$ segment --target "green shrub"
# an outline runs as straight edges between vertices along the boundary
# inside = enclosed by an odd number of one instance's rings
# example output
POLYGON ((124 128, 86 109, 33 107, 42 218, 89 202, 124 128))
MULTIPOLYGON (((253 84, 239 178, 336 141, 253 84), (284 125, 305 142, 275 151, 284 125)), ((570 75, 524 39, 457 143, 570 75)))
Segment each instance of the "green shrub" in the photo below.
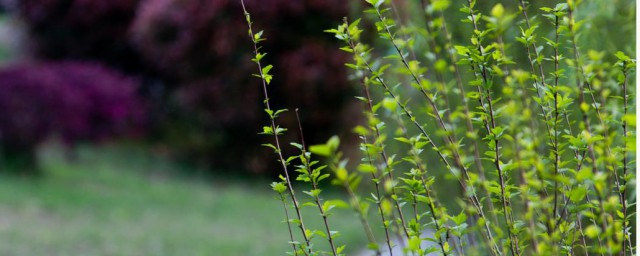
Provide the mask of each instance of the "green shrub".
POLYGON ((303 137, 292 145, 300 150, 299 156, 283 156, 284 143, 280 137, 287 129, 278 125, 278 117, 287 111, 271 108, 268 94, 273 66, 261 64, 264 53, 258 45, 265 37, 252 29, 249 14, 245 11, 259 73, 254 75, 263 81, 265 110, 271 120, 262 133, 273 137, 274 143, 266 145, 276 153, 282 169, 281 181, 272 184, 283 204, 291 237, 292 255, 342 255, 345 247, 335 239, 340 234, 331 228, 330 215, 335 207, 351 207, 357 215, 370 242, 369 247, 377 256, 397 245, 408 255, 440 254, 447 255, 549 255, 574 254, 625 255, 635 248, 632 237, 635 196, 635 107, 633 101, 635 60, 620 52, 585 50, 579 40, 588 27, 586 21, 576 19, 576 13, 589 3, 573 0, 535 9, 524 1, 494 5, 485 13, 480 12, 475 0, 469 0, 459 9, 464 20, 452 20, 445 10, 454 7, 449 0, 420 1, 424 26, 398 20, 407 16, 388 0, 365 0, 370 6, 361 19, 344 21, 338 28, 327 30, 345 44, 342 49, 354 57, 348 65, 361 85, 365 124, 354 129, 361 139, 362 158, 356 167, 350 169, 339 148, 340 140, 335 136, 325 144, 306 147, 303 137), (299 209, 306 206, 317 207, 325 225, 320 231, 306 228, 299 209), (319 185, 326 180, 345 189, 349 197, 348 202, 324 199, 319 185), (378 56, 359 36, 373 28, 386 45, 382 56, 378 56), (310 200, 302 202, 292 184, 293 173, 308 188, 302 191, 310 200), (467 34, 464 40, 455 42, 450 31, 464 26, 470 29, 456 29, 467 34), (320 251, 312 245, 326 239, 332 251, 320 251), (384 228, 384 239, 375 240, 374 226, 384 228), (328 158, 325 166, 312 159, 313 155, 328 158), (374 25, 362 25, 371 20, 374 25))

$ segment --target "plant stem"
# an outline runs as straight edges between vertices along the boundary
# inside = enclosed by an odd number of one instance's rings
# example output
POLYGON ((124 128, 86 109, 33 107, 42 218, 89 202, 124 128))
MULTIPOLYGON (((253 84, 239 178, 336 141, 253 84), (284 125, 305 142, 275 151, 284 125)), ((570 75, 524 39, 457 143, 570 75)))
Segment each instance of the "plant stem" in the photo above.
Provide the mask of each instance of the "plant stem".
MULTIPOLYGON (((306 244, 309 254, 313 253, 309 238, 308 238, 300 210, 299 204, 296 198, 294 190, 292 186, 286 161, 283 157, 278 135, 277 128, 274 117, 270 115, 270 123, 273 133, 276 146, 276 151, 284 173, 287 186, 291 198, 299 221, 299 227, 306 244)), ((267 85, 260 60, 255 61, 258 67, 259 73, 262 83, 265 108, 269 111, 271 111, 268 94, 267 85)), ((240 1, 246 18, 249 31, 249 34, 253 44, 253 52, 256 56, 259 54, 258 45, 252 29, 252 24, 250 20, 250 16, 245 7, 243 0, 240 1)))
POLYGON ((280 200, 282 201, 284 210, 285 212, 286 221, 290 238, 291 244, 293 248, 294 255, 298 255, 297 247, 295 243, 293 242, 295 241, 294 239, 292 230, 291 225, 289 219, 290 219, 288 211, 288 206, 286 202, 286 199, 284 194, 280 194, 280 200))
MULTIPOLYGON (((513 234, 512 230, 514 221, 509 212, 510 210, 508 200, 506 197, 506 183, 504 177, 505 176, 500 163, 500 141, 498 135, 493 132, 497 126, 496 116, 494 114, 493 103, 490 88, 487 86, 486 97, 488 105, 488 110, 483 106, 490 118, 491 129, 487 129, 488 134, 493 134, 494 139, 495 155, 493 160, 499 177, 501 194, 501 198, 503 209, 503 213, 508 232, 510 243, 510 247, 512 255, 520 255, 520 251, 518 243, 517 235, 513 234)), ((472 0, 468 0, 471 20, 475 30, 479 31, 476 18, 472 6, 472 0)), ((480 65, 478 62, 484 84, 488 85, 489 82, 487 72, 484 64, 480 65)), ((480 40, 478 40, 478 50, 481 56, 485 54, 480 40)))
MULTIPOLYGON (((376 81, 382 85, 385 90, 402 110, 407 117, 420 131, 425 137, 430 145, 433 147, 440 158, 450 171, 452 167, 442 152, 439 151, 437 146, 430 137, 428 133, 424 129, 417 121, 408 109, 406 105, 399 100, 399 99, 383 79, 378 75, 374 75, 376 81)), ((476 209, 479 217, 486 219, 480 202, 474 192, 468 197, 476 209)), ((502 255, 498 248, 498 246, 494 239, 490 228, 487 222, 485 222, 485 227, 489 241, 493 248, 492 251, 499 255, 502 255)), ((351 48, 355 58, 361 58, 358 51, 355 46, 355 44, 349 35, 346 40, 351 48)), ((366 59, 361 61, 363 61, 364 68, 372 74, 376 74, 376 73, 366 59)), ((467 194, 466 186, 463 186, 465 182, 458 177, 458 180, 465 194, 467 194)), ((464 165, 460 164, 462 169, 465 174, 467 179, 469 179, 468 173, 464 165)))
MULTIPOLYGON (((626 196, 627 186, 626 182, 627 178, 627 168, 628 163, 627 154, 627 133, 628 135, 627 127, 627 123, 626 119, 628 108, 628 102, 627 81, 628 76, 626 66, 626 62, 623 62, 623 76, 624 76, 622 85, 623 89, 624 98, 622 122, 623 134, 623 148, 622 152, 623 156, 623 182, 624 190, 620 191, 621 197, 622 209, 623 217, 622 219, 623 225, 623 252, 626 256, 626 251, 627 239, 624 238, 624 236, 627 236, 627 209, 626 196)), ((630 253, 634 254, 633 253, 632 243, 629 243, 630 253)))
MULTIPOLYGON (((448 31, 444 14, 440 11, 440 16, 443 20, 442 27, 445 37, 447 41, 449 57, 453 67, 454 67, 455 79, 459 90, 463 100, 464 111, 467 129, 470 132, 475 133, 475 130, 471 121, 471 116, 469 108, 469 104, 463 84, 457 63, 457 58, 453 50, 453 45, 450 33, 448 31)), ((477 140, 473 140, 475 157, 474 158, 476 165, 478 169, 478 174, 482 182, 486 181, 486 178, 483 166, 481 161, 479 145, 477 140)), ((493 212, 493 206, 490 202, 488 205, 489 211, 493 212)), ((485 190, 485 191, 488 197, 488 192, 485 190)))
MULTIPOLYGON (((385 215, 385 213, 382 207, 382 193, 380 192, 379 181, 378 182, 374 182, 375 186, 376 196, 376 202, 383 226, 385 231, 386 240, 387 248, 388 246, 390 256, 394 255, 393 254, 391 238, 385 215)), ((367 151, 367 158, 369 162, 369 164, 373 165, 373 161, 371 157, 367 151)), ((374 180, 378 180, 378 179, 374 173, 371 173, 373 181, 374 180)), ((362 136, 363 140, 366 145, 367 141, 366 136, 362 136)))
MULTIPOLYGON (((381 160, 386 168, 387 175, 387 179, 392 182, 394 181, 393 172, 388 160, 386 152, 383 146, 379 145, 382 149, 380 153, 381 160)), ((400 219, 400 223, 402 227, 402 231, 408 240, 410 238, 409 233, 406 227, 406 222, 403 213, 397 200, 393 199, 394 203, 400 219)), ((372 101, 373 103, 368 87, 363 83, 368 103, 369 111, 374 116, 372 101)), ((378 127, 374 126, 373 128, 375 133, 374 134, 375 138, 374 143, 376 143, 381 136, 380 131, 378 127)), ((356 47, 354 43, 351 39, 348 39, 349 47, 353 49, 354 53, 356 52, 356 47)), ((391 190, 392 197, 398 198, 397 197, 396 189, 394 185, 391 190)))
MULTIPOLYGON (((301 159, 306 170, 310 178, 313 190, 317 190, 318 188, 317 180, 312 175, 312 167, 310 164, 311 158, 310 160, 309 156, 306 151, 306 147, 303 130, 300 120, 299 113, 298 109, 296 107, 295 112, 296 118, 300 134, 300 137, 302 145, 302 157, 305 159, 301 159)), ((337 256, 337 253, 328 220, 328 217, 323 208, 321 200, 318 195, 314 195, 314 200, 323 219, 323 223, 327 234, 327 239, 330 245, 330 247, 334 256, 337 256)))
MULTIPOLYGON (((370 244, 378 244, 366 216, 366 212, 362 211, 360 199, 349 185, 350 184, 342 184, 349 196, 352 201, 353 208, 354 208, 364 229, 368 240, 370 244)), ((376 247, 375 252, 375 256, 381 256, 381 251, 376 247)))
MULTIPOLYGON (((443 242, 442 237, 438 237, 438 241, 437 241, 444 256, 449 255, 444 247, 444 242, 449 240, 450 234, 450 228, 446 224, 446 220, 442 215, 438 215, 439 211, 437 205, 439 201, 438 200, 431 190, 430 186, 428 186, 424 176, 427 172, 423 164, 418 151, 414 142, 411 145, 410 153, 414 158, 413 164, 420 172, 419 178, 425 192, 428 203, 427 204, 430 214, 435 226, 435 230, 438 231, 443 227, 438 221, 443 221, 446 231, 446 237, 443 242)), ((404 138, 407 139, 411 139, 405 134, 408 134, 407 129, 400 115, 395 115, 398 125, 405 135, 404 138)), ((460 255, 465 255, 462 251, 460 255)))
MULTIPOLYGON (((461 96, 463 103, 463 112, 465 115, 466 132, 475 134, 475 130, 471 121, 468 100, 459 74, 459 70, 456 63, 456 59, 451 47, 448 47, 449 57, 454 68, 456 84, 461 96)), ((425 11, 425 25, 427 32, 430 36, 428 40, 430 47, 432 50, 435 57, 434 63, 438 61, 439 57, 438 58, 436 39, 430 25, 433 21, 432 15, 425 11)), ((475 155, 474 160, 481 183, 486 182, 486 177, 479 153, 479 146, 477 140, 472 140, 473 146, 473 151, 475 155)), ((441 11, 440 13, 441 19, 443 20, 442 27, 445 37, 448 41, 448 46, 452 45, 451 39, 446 26, 446 20, 441 11)), ((444 76, 437 71, 434 71, 437 79, 444 85, 446 85, 444 78, 444 76)), ((430 0, 421 0, 421 6, 425 9, 431 5, 430 0)), ((493 205, 490 203, 486 205, 489 207, 489 212, 494 212, 493 205)), ((451 122, 449 111, 445 113, 445 118, 451 122)), ((487 197, 489 197, 489 194, 482 185, 481 187, 487 197)), ((452 135, 454 141, 458 141, 454 132, 452 135)), ((495 215, 491 214, 496 222, 495 215)), ((448 96, 445 92, 444 97, 448 96)), ((450 108, 447 102, 447 108, 450 108)), ((456 130, 454 126, 452 130, 456 130)), ((434 64, 432 67, 435 70, 434 64)))
MULTIPOLYGON (((593 102, 593 106, 595 109, 600 123, 604 126, 604 123, 600 116, 598 104, 593 96, 593 90, 588 82, 580 63, 580 53, 576 43, 575 28, 574 26, 575 20, 573 15, 574 11, 573 6, 569 5, 568 12, 569 21, 568 28, 573 51, 573 58, 576 64, 576 83, 580 91, 578 95, 580 104, 586 104, 585 97, 585 85, 587 86, 593 102), (584 83, 581 82, 581 76, 584 76, 584 83)), ((583 121, 585 124, 585 128, 588 133, 592 134, 588 113, 580 107, 583 121)), ((594 171, 597 167, 595 152, 593 143, 588 143, 588 147, 593 163, 594 171)), ((599 234, 598 233, 597 238, 599 246, 602 248, 603 244, 599 234)), ((602 226, 606 230, 607 225, 603 221, 602 226)), ((587 202, 590 203, 592 202, 587 194, 587 202)), ((592 223, 596 226, 596 221, 592 218, 592 223)), ((606 135, 606 127, 604 127, 605 132, 606 135)), ((595 212, 591 209, 592 214, 595 212)), ((602 200, 598 203, 602 204, 602 200)))
MULTIPOLYGON (((559 40, 559 18, 556 14, 555 19, 555 33, 554 58, 554 87, 552 88, 553 92, 554 100, 554 124, 553 128, 554 136, 553 142, 554 164, 554 195, 553 214, 553 218, 555 218, 557 214, 557 204, 559 188, 558 187, 559 163, 560 159, 559 160, 558 121, 559 114, 558 107, 558 86, 559 76, 558 72, 559 68, 559 55, 558 50, 559 40)), ((551 232, 552 234, 555 226, 551 226, 551 232)))

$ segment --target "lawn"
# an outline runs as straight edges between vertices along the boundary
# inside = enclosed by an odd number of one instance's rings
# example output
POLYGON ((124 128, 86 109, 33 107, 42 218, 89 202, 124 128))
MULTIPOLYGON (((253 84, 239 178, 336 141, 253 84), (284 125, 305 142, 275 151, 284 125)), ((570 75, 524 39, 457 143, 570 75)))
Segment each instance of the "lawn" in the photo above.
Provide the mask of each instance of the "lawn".
MULTIPOLYGON (((281 206, 268 186, 269 180, 242 181, 238 178, 211 177, 198 179, 177 174, 187 168, 155 156, 144 150, 121 146, 81 147, 75 161, 67 161, 59 147, 52 146, 42 151, 41 158, 45 174, 43 178, 33 179, 0 175, 0 255, 282 255, 289 249, 288 236, 281 206)), ((348 209, 338 210, 333 218, 333 225, 342 232, 339 243, 348 243, 347 252, 359 251, 365 240, 357 220, 348 209)), ((320 228, 315 209, 309 207, 305 213, 309 218, 308 225, 313 228, 320 228)), ((318 246, 324 242, 317 238, 318 246)))

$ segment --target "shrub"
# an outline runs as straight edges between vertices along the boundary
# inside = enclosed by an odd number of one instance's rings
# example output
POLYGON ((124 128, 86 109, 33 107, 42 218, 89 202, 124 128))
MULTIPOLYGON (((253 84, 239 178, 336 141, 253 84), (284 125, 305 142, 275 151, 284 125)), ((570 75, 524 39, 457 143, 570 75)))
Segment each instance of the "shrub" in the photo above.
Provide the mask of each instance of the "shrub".
MULTIPOLYGON (((262 153, 246 149, 246 144, 260 139, 252 128, 264 121, 263 117, 257 113, 260 109, 259 99, 262 92, 254 80, 243 75, 253 68, 247 60, 249 53, 243 45, 245 35, 243 15, 233 11, 240 7, 238 2, 229 0, 203 1, 161 0, 147 0, 141 2, 138 13, 132 27, 132 40, 142 54, 147 64, 157 70, 169 91, 168 105, 170 110, 166 136, 169 147, 190 160, 209 167, 238 169, 237 162, 245 163, 241 168, 263 173, 271 169, 262 164, 268 158, 262 153)), ((311 128, 307 131, 310 142, 318 143, 331 133, 345 131, 347 126, 336 125, 335 113, 345 113, 347 97, 352 94, 352 89, 346 78, 346 69, 343 64, 349 56, 337 50, 338 43, 320 29, 337 25, 336 21, 348 14, 348 3, 344 1, 294 1, 270 0, 250 2, 255 6, 262 6, 260 13, 271 22, 265 23, 265 29, 278 35, 267 42, 274 48, 273 56, 266 57, 288 69, 276 72, 276 80, 280 81, 274 89, 287 97, 277 97, 273 99, 276 104, 299 106, 309 110, 304 113, 303 123, 311 128), (310 32, 303 34, 296 33, 302 30, 310 32)), ((295 124, 294 118, 287 118, 286 123, 295 124)))
POLYGON ((255 75, 261 79, 269 122, 262 133, 273 138, 267 146, 275 152, 282 171, 281 180, 272 184, 284 206, 293 255, 342 255, 345 247, 338 244, 338 231, 332 229, 329 217, 333 208, 349 206, 355 211, 370 242, 369 247, 376 256, 399 245, 405 254, 420 255, 435 253, 446 255, 482 254, 497 255, 625 254, 634 250, 633 236, 634 192, 635 115, 633 77, 635 61, 624 53, 582 49, 579 36, 589 27, 588 21, 575 19, 586 3, 572 0, 535 9, 522 0, 510 7, 496 4, 486 13, 480 12, 475 0, 470 0, 459 9, 465 19, 459 24, 444 13, 451 1, 421 1, 419 17, 425 22, 425 27, 395 20, 397 9, 386 0, 365 0, 371 7, 364 12, 389 49, 378 56, 362 39, 364 19, 348 20, 336 28, 327 31, 344 43, 343 49, 354 57, 347 65, 361 82, 363 108, 367 123, 354 129, 361 139, 362 159, 354 170, 349 169, 339 148, 340 140, 335 136, 326 143, 307 147, 304 138, 290 144, 301 152, 288 158, 284 152, 287 128, 279 119, 287 110, 272 105, 268 94, 272 85, 273 65, 265 65, 264 52, 258 45, 264 40, 263 32, 254 31, 249 14, 245 11, 258 71, 255 75), (330 180, 347 191, 349 202, 325 199, 319 186, 323 180, 330 180), (300 207, 316 207, 325 223, 321 229, 305 227, 300 207), (294 172, 303 184, 308 200, 301 200, 291 182, 294 172), (464 40, 454 41, 450 33, 453 26, 468 26, 464 40), (384 241, 379 244, 371 230, 374 224, 384 229, 384 241), (326 240, 330 251, 324 251, 315 246, 317 238, 326 240), (322 166, 312 157, 328 157, 327 165, 322 166), (376 219, 368 217, 373 211, 376 219))
POLYGON ((18 2, 18 16, 24 20, 30 35, 29 45, 37 57, 47 59, 77 59, 96 60, 127 69, 138 69, 138 58, 129 43, 128 36, 130 25, 135 15, 139 0, 113 0, 105 1, 83 0, 22 0, 18 2))
POLYGON ((13 157, 26 160, 25 164, 35 163, 34 153, 38 144, 53 135, 57 135, 69 145, 82 141, 100 141, 118 135, 126 134, 142 128, 144 105, 136 93, 137 81, 97 64, 78 62, 45 62, 17 65, 0 70, 0 141, 7 161, 11 161, 13 157))
MULTIPOLYGON (((263 122, 262 117, 256 113, 260 107, 258 100, 260 91, 253 80, 243 76, 252 68, 246 60, 249 53, 241 46, 244 35, 243 16, 233 11, 240 7, 238 1, 228 0, 194 1, 182 0, 125 0, 103 1, 79 0, 18 1, 18 10, 29 31, 28 41, 38 59, 55 60, 76 59, 97 61, 132 74, 141 74, 145 77, 143 92, 153 101, 155 126, 162 127, 154 132, 154 139, 159 139, 175 154, 210 168, 223 169, 227 168, 242 168, 264 173, 264 154, 245 149, 244 143, 261 139, 246 124, 263 122), (233 157, 215 157, 230 152, 233 157), (237 162, 248 163, 238 167, 237 162)), ((335 122, 332 113, 337 112, 347 113, 346 96, 352 94, 343 64, 349 56, 336 49, 337 44, 330 35, 320 32, 323 28, 335 26, 340 18, 349 13, 349 3, 340 0, 312 1, 269 0, 265 1, 250 1, 251 5, 262 6, 260 13, 271 21, 266 29, 282 38, 272 42, 274 57, 269 59, 288 67, 290 72, 278 72, 282 93, 317 93, 319 97, 309 98, 284 97, 274 99, 278 104, 295 105, 313 110, 303 113, 304 124, 315 128, 307 130, 309 141, 318 142, 329 134, 344 131, 343 126, 330 124, 335 122), (308 76, 298 76, 303 73, 312 74, 319 80, 309 83, 308 76), (301 35, 299 30, 310 31, 301 35)))
MULTIPOLYGON (((141 2, 138 13, 132 26, 132 40, 147 61, 149 65, 155 67, 166 76, 184 81, 191 81, 205 79, 227 72, 223 79, 241 79, 243 76, 228 72, 239 68, 246 69, 243 58, 248 52, 239 46, 245 31, 238 29, 244 26, 242 16, 234 12, 238 7, 237 1, 226 0, 204 1, 164 0, 146 0, 141 2)), ((261 14, 270 21, 265 29, 279 35, 269 44, 280 47, 286 43, 286 47, 274 50, 279 53, 302 47, 308 40, 323 45, 336 45, 330 37, 318 31, 328 26, 333 26, 336 20, 348 14, 348 5, 340 1, 294 1, 270 0, 268 1, 251 1, 252 5, 260 5, 261 14), (305 28, 316 28, 303 35, 295 32, 305 28)), ((274 54, 275 58, 283 58, 274 54)))

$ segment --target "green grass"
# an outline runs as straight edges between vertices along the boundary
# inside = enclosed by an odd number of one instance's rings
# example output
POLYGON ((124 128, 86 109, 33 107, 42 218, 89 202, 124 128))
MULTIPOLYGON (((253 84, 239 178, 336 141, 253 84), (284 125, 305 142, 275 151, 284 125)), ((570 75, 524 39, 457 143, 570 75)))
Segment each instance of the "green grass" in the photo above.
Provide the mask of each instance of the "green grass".
MULTIPOLYGON (((185 178, 176 174, 184 168, 143 151, 129 147, 112 146, 99 148, 80 148, 77 161, 65 161, 59 148, 50 147, 44 151, 41 157, 45 174, 44 178, 32 179, 0 175, 0 255, 282 255, 290 249, 282 207, 268 186, 269 181, 252 181, 244 182, 238 179, 210 177, 206 179, 185 178)), ((365 239, 357 220, 349 210, 339 209, 333 219, 334 228, 342 231, 339 243, 365 245, 365 239)), ((307 208, 306 213, 310 227, 321 228, 314 208, 307 208)), ((360 248, 350 247, 346 251, 357 252, 360 248)), ((317 245, 325 243, 318 238, 317 245)))

